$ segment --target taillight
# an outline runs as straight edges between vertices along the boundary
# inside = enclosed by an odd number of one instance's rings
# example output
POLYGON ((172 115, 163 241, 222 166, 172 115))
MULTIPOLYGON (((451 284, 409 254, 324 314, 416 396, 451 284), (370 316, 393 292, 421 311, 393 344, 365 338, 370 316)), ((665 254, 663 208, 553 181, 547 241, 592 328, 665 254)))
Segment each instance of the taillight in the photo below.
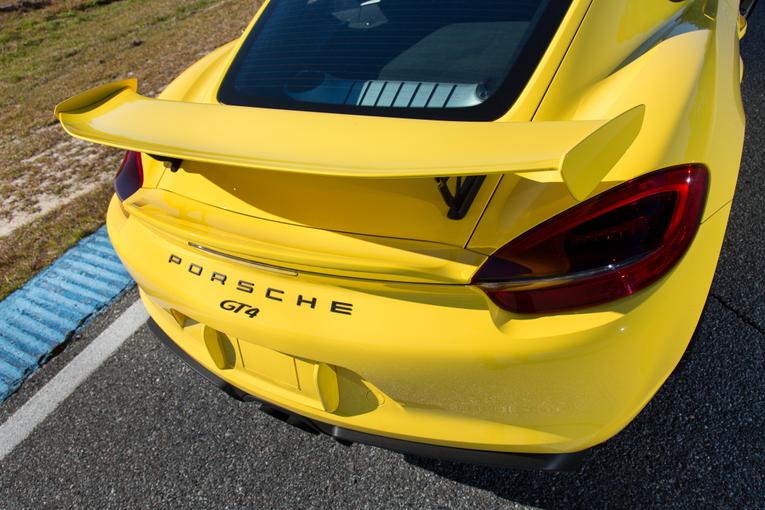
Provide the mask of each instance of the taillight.
POLYGON ((503 247, 490 257, 474 277, 473 283, 481 287, 499 307, 517 313, 540 313, 565 311, 600 304, 628 296, 646 287, 668 272, 685 254, 699 228, 708 190, 708 171, 703 165, 685 165, 651 173, 625 183, 574 207, 536 227, 503 247))
POLYGON ((123 201, 135 193, 142 187, 144 178, 141 157, 140 153, 128 150, 115 178, 114 186, 117 196, 123 201))

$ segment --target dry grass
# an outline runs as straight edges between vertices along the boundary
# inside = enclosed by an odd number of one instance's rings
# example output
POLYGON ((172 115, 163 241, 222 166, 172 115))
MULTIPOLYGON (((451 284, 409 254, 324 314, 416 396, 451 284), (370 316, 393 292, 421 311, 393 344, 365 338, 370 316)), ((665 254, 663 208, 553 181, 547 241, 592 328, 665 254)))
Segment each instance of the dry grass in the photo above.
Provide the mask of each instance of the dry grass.
POLYGON ((0 0, 0 7, 19 6, 0 10, 0 237, 22 224, 13 234, 0 239, 0 274, 7 275, 0 286, 0 299, 102 222, 108 198, 107 185, 121 157, 114 151, 72 140, 58 127, 51 113, 56 103, 76 93, 101 83, 132 76, 138 77, 142 94, 155 95, 186 67, 211 50, 237 37, 256 11, 259 2, 247 0, 78 0, 22 1, 4 3, 0 0), (47 210, 53 213, 34 220, 47 210))
POLYGON ((19 229, 2 240, 3 247, 0 251, 0 265, 3 269, 0 285, 0 299, 22 285, 31 277, 59 257, 64 250, 74 244, 83 237, 97 230, 102 225, 105 206, 113 193, 110 183, 105 183, 59 210, 52 211, 35 220, 27 227, 19 229), (34 229, 34 235, 30 235, 30 227, 34 229))

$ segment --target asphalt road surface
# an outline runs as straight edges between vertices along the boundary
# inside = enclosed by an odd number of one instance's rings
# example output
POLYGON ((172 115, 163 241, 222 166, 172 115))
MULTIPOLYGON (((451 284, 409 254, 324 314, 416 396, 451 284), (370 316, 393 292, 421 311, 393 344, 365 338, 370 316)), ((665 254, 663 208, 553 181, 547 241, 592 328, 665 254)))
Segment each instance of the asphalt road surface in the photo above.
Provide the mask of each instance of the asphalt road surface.
MULTIPOLYGON (((747 142, 741 177, 726 243, 707 309, 686 359, 657 396, 624 432, 596 450, 579 473, 526 473, 411 458, 365 446, 344 447, 325 437, 312 436, 257 411, 257 405, 235 402, 211 387, 168 352, 142 327, 0 463, 0 508, 256 508, 363 507, 620 508, 670 507, 685 508, 765 508, 765 495, 765 249, 765 6, 759 10, 742 48, 747 64, 744 89, 748 120, 747 142)), ((0 423, 9 417, 137 298, 133 291, 82 333, 80 337, 0 408, 0 423)))

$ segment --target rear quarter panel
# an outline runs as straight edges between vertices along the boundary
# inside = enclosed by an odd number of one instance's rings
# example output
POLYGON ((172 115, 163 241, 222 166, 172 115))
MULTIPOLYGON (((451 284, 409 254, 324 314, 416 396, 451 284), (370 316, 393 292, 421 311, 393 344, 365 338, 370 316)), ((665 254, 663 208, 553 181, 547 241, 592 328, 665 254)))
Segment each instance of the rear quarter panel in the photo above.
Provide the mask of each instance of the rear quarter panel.
MULTIPOLYGON (((710 193, 704 216, 705 220, 732 200, 742 152, 745 120, 740 93, 740 63, 737 26, 737 3, 726 0, 699 0, 681 3, 634 0, 594 0, 586 17, 533 120, 611 118, 639 104, 647 105, 644 125, 634 144, 608 174, 595 194, 643 174, 678 164, 701 162, 709 167, 711 175, 710 193)), ((557 172, 505 175, 467 247, 489 255, 513 238, 575 204, 557 172)))

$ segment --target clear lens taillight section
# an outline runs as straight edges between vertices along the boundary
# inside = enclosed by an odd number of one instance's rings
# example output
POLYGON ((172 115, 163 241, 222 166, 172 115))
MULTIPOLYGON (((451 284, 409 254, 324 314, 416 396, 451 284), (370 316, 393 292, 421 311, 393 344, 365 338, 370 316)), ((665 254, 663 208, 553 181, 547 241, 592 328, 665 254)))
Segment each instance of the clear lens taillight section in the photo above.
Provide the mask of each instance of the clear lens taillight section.
POLYGON ((571 310, 604 303, 630 295, 646 287, 668 272, 684 255, 697 233, 706 200, 708 185, 708 170, 702 165, 686 165, 651 173, 618 186, 554 217, 511 242, 495 253, 475 275, 473 283, 480 286, 498 306, 516 313, 547 313, 571 310))
POLYGON ((115 178, 114 186, 117 196, 123 201, 139 190, 142 186, 144 177, 141 157, 140 153, 128 150, 115 178))

